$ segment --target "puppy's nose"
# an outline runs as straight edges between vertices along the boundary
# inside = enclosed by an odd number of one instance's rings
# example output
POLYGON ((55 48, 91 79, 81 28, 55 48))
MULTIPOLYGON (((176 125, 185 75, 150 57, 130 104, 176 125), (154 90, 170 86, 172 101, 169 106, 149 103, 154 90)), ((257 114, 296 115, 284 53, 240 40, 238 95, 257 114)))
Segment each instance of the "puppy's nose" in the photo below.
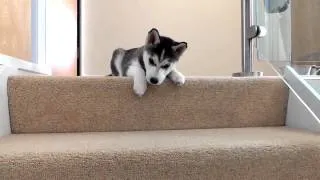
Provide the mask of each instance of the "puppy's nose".
POLYGON ((157 84, 158 83, 158 79, 153 77, 151 79, 150 77, 150 82, 153 84, 157 84))

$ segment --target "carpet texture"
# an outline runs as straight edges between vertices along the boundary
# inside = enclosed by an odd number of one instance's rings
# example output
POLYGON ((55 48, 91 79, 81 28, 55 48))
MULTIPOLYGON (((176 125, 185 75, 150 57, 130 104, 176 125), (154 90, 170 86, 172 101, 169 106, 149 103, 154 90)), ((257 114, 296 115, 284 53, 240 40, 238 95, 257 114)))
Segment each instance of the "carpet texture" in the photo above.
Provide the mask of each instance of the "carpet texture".
POLYGON ((242 78, 220 77, 188 78, 184 87, 178 87, 167 81, 163 86, 150 86, 145 96, 139 98, 133 94, 131 79, 114 77, 44 77, 17 76, 8 78, 8 87, 9 105, 12 133, 43 133, 66 132, 86 132, 148 130, 162 130, 204 128, 227 128, 269 126, 280 126, 284 124, 288 94, 288 90, 282 80, 276 77, 242 78))
POLYGON ((282 127, 266 127, 264 128, 238 128, 190 130, 131 132, 113 132, 37 134, 14 134, 0 139, 0 179, 35 179, 40 180, 63 179, 67 180, 76 179, 139 179, 193 180, 197 179, 232 180, 292 180, 297 179, 320 180, 320 135, 308 133, 282 127))

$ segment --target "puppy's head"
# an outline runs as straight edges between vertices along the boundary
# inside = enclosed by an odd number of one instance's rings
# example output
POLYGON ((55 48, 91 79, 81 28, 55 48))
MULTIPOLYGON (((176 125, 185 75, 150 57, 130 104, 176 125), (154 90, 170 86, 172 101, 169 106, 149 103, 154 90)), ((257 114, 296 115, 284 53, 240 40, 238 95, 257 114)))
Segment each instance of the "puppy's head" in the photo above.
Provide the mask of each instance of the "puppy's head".
POLYGON ((156 85, 160 85, 166 78, 169 73, 174 69, 176 64, 180 58, 187 48, 187 42, 177 42, 170 38, 164 36, 160 36, 159 31, 154 28, 149 31, 146 39, 145 46, 143 54, 143 59, 146 71, 146 79, 148 83, 156 85))

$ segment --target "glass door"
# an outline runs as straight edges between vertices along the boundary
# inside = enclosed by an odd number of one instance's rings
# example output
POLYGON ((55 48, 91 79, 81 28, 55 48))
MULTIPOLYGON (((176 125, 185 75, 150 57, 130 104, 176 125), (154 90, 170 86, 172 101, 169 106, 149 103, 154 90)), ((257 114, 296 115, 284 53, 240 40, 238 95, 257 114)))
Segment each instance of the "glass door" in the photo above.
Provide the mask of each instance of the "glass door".
POLYGON ((268 61, 279 73, 283 73, 283 68, 288 65, 293 68, 298 74, 303 76, 310 75, 320 75, 320 33, 320 26, 318 22, 320 18, 320 5, 318 0, 298 1, 300 0, 253 0, 253 11, 254 23, 266 29, 267 33, 263 38, 256 38, 255 45, 257 56, 256 55, 258 61, 268 61))
POLYGON ((320 27, 319 23, 320 15, 320 5, 319 0, 310 0, 306 1, 294 0, 253 0, 253 14, 254 24, 259 26, 266 31, 266 35, 260 38, 255 39, 255 46, 256 57, 258 61, 267 61, 273 68, 283 79, 290 89, 304 104, 314 115, 319 121, 320 115, 320 33, 320 27))
POLYGON ((261 38, 256 38, 256 53, 258 61, 268 61, 277 71, 282 72, 284 67, 287 65, 290 65, 292 57, 291 56, 292 52, 291 29, 291 0, 253 0, 253 9, 254 13, 253 15, 254 23, 262 28, 266 31, 266 35, 261 38))

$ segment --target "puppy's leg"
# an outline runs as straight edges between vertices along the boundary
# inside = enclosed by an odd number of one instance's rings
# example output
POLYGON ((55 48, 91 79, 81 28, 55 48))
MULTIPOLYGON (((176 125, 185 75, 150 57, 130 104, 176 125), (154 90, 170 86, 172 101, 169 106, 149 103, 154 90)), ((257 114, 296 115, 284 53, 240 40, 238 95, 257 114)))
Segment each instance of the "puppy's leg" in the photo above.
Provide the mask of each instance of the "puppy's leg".
POLYGON ((134 63, 128 68, 127 75, 131 77, 133 77, 134 84, 133 87, 135 94, 137 94, 139 96, 143 96, 145 93, 147 89, 147 83, 144 70, 137 64, 134 63))
POLYGON ((138 71, 137 73, 134 77, 134 92, 139 96, 140 96, 144 95, 147 89, 147 84, 146 80, 143 69, 142 71, 138 71))
POLYGON ((176 69, 173 69, 168 76, 170 80, 171 80, 176 84, 180 86, 184 84, 185 82, 185 76, 180 72, 176 69))

